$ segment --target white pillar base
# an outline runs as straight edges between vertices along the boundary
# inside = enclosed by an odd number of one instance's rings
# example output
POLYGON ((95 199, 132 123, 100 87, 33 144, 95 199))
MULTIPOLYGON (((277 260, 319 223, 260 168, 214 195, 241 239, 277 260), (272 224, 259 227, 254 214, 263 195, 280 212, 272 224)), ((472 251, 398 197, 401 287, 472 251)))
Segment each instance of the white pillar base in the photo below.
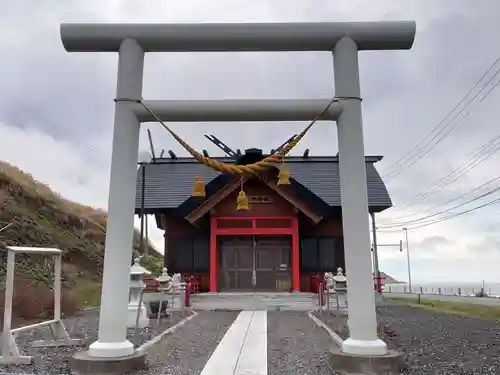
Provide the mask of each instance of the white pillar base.
MULTIPOLYGON (((134 304, 133 305, 129 304, 127 314, 127 328, 136 328, 136 324, 138 309, 138 305, 134 304)), ((139 315, 139 319, 137 328, 143 328, 147 327, 150 323, 147 307, 143 304, 142 304, 139 315)))
POLYGON ((349 338, 342 343, 342 351, 347 354, 366 356, 379 356, 384 355, 388 353, 387 345, 383 341, 379 339, 371 341, 369 340, 360 340, 349 338))
POLYGON ((134 345, 130 341, 126 340, 122 342, 103 342, 97 341, 93 343, 89 346, 88 352, 89 356, 93 357, 106 358, 117 358, 129 356, 134 354, 135 350, 134 345))

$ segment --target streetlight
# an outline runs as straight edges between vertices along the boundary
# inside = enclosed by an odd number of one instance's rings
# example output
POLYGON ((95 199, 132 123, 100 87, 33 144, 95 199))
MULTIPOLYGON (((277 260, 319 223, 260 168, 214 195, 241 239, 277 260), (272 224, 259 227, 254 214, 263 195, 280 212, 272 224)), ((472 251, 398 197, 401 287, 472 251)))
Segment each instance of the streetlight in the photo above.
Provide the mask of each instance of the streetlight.
POLYGON ((408 276, 408 280, 410 293, 412 292, 411 270, 410 261, 409 243, 408 238, 408 228, 403 228, 404 233, 405 231, 406 241, 407 259, 408 276))

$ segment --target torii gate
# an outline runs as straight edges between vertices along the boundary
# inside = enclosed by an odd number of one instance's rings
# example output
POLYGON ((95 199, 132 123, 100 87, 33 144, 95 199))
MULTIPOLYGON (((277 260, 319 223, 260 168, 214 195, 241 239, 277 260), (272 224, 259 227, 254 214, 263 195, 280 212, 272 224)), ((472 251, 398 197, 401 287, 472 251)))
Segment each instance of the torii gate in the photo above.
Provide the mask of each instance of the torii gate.
MULTIPOLYGON (((117 88, 116 97, 141 100, 142 92, 144 53, 149 52, 319 51, 333 52, 335 79, 335 95, 344 99, 332 105, 320 119, 337 121, 342 213, 346 266, 349 277, 348 297, 350 337, 342 343, 342 351, 349 354, 370 355, 383 355, 387 353, 387 345, 377 337, 377 328, 371 264, 367 190, 358 61, 358 51, 410 49, 414 41, 416 26, 413 21, 353 23, 349 22, 233 24, 61 24, 61 38, 67 52, 119 52, 117 88)), ((130 260, 132 255, 133 222, 140 123, 157 120, 144 107, 136 103, 116 101, 115 111, 105 257, 98 340, 90 346, 88 354, 93 357, 116 358, 134 354, 134 345, 126 339, 126 315, 118 312, 127 310, 130 260)), ((309 121, 313 119, 329 100, 294 100, 149 100, 143 102, 165 122, 309 121)))

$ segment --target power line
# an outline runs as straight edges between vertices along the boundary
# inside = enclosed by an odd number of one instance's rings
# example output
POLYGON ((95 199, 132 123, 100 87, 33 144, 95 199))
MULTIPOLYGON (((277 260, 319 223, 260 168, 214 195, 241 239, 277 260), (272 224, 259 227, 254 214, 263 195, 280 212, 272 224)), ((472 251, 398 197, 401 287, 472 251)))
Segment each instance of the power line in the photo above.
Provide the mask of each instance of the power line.
MULTIPOLYGON (((464 197, 489 185, 495 182, 500 180, 500 176, 498 176, 476 187, 475 188, 460 195, 436 206, 430 207, 420 212, 424 213, 436 208, 444 206, 459 199, 464 197)), ((414 213, 414 214, 407 215, 394 218, 395 219, 401 219, 407 217, 409 217, 419 215, 414 213)), ((390 220, 395 221, 392 218, 390 220)))
POLYGON ((473 155, 472 155, 459 166, 442 178, 436 181, 431 185, 394 208, 395 209, 402 209, 411 206, 420 201, 434 194, 437 190, 448 186, 484 162, 500 150, 500 135, 498 135, 478 148, 473 155))
POLYGON ((378 226, 383 229, 390 228, 401 227, 411 225, 428 219, 442 214, 463 206, 476 201, 489 195, 493 194, 498 191, 500 191, 500 187, 497 187, 485 193, 484 193, 479 196, 462 203, 454 206, 447 209, 427 216, 422 218, 410 221, 405 222, 401 222, 395 225, 385 226, 378 226))
MULTIPOLYGON (((416 145, 410 149, 410 151, 388 167, 385 171, 390 171, 384 175, 384 177, 392 174, 406 164, 411 158, 415 156, 415 152, 419 152, 419 147, 440 128, 443 123, 453 114, 473 91, 478 87, 481 82, 488 74, 500 60, 500 55, 488 69, 473 86, 455 106, 430 132, 416 145), (400 162, 404 161, 401 166, 400 162), (408 158, 405 162, 404 160, 408 158)), ((474 96, 459 113, 461 113, 466 107, 478 94, 484 90, 487 84, 491 82, 496 75, 500 72, 500 68, 494 75, 479 92, 479 93, 474 96)), ((426 147, 438 134, 425 145, 422 147, 426 147)))
MULTIPOLYGON (((500 203, 500 198, 498 198, 476 207, 475 207, 446 217, 419 225, 406 228, 409 230, 413 230, 424 227, 436 224, 445 221, 455 218, 474 211, 490 206, 495 204, 500 203)), ((400 232, 402 228, 398 229, 400 230, 390 230, 385 231, 383 230, 379 232, 386 233, 393 233, 400 232)))
MULTIPOLYGON (((407 160, 410 164, 403 165, 399 168, 395 169, 386 175, 384 176, 388 182, 400 175, 403 171, 408 169, 424 157, 431 151, 451 133, 456 127, 459 124, 472 113, 472 111, 488 97, 494 89, 496 89, 500 84, 500 80, 495 83, 477 103, 469 109, 470 110, 452 126, 452 121, 456 119, 466 108, 463 109, 454 116, 450 122, 433 137, 425 144, 421 151, 425 149, 432 141, 442 134, 442 136, 432 145, 428 148, 422 153, 413 155, 414 157, 407 160), (443 134, 441 133, 446 132, 443 134)), ((484 88, 474 96, 468 104, 474 99, 482 92, 484 88)), ((500 68, 495 74, 495 76, 500 74, 500 68)))
POLYGON ((493 63, 489 68, 480 78, 474 85, 464 96, 450 112, 446 115, 444 119, 433 128, 429 134, 425 137, 416 145, 404 156, 399 159, 394 163, 389 166, 386 171, 394 168, 392 167, 396 165, 396 169, 399 165, 399 162, 403 160, 413 153, 416 149, 440 127, 453 113, 465 100, 474 90, 481 82, 493 68, 500 59, 500 55, 493 63))
POLYGON ((498 147, 482 158, 481 157, 482 152, 491 145, 491 141, 487 144, 482 146, 480 150, 474 155, 469 158, 462 164, 457 168, 441 179, 437 181, 432 185, 426 189, 422 192, 411 198, 397 208, 404 208, 409 206, 433 194, 436 190, 436 189, 445 187, 456 181, 457 179, 476 167, 487 159, 500 149, 500 145, 497 145, 498 147))

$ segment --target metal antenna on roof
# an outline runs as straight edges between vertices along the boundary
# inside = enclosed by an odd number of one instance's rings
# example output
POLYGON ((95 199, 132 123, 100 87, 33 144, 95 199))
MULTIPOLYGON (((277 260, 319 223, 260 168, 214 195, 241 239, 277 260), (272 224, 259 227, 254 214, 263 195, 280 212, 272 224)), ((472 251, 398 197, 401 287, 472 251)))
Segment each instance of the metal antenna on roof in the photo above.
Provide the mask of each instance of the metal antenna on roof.
POLYGON ((204 135, 205 137, 206 138, 214 144, 220 149, 224 152, 225 152, 227 156, 232 157, 238 156, 237 155, 237 153, 236 153, 228 146, 215 136, 213 135, 204 135))
POLYGON ((154 162, 156 158, 155 155, 153 143, 152 137, 150 129, 147 129, 148 136, 150 147, 152 158, 153 162, 154 162))
POLYGON ((177 157, 175 153, 171 150, 168 150, 168 152, 169 156, 173 159, 177 159, 177 157))
POLYGON ((163 158, 165 151, 163 148, 160 154, 159 158, 163 158))

